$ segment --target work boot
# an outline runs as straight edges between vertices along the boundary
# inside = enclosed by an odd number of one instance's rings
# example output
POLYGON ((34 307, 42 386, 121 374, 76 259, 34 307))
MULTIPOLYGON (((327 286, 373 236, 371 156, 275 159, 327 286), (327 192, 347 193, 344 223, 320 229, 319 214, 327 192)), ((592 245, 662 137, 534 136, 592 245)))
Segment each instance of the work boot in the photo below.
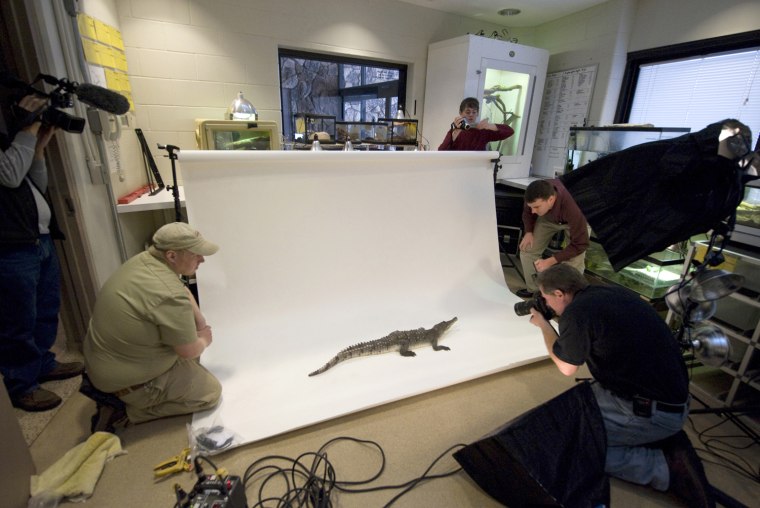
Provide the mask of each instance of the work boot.
POLYGON ((682 430, 674 435, 662 441, 662 448, 668 467, 670 475, 670 482, 668 491, 684 502, 690 508, 712 508, 716 507, 711 488, 708 482, 702 464, 685 432, 682 430))
POLYGON ((87 373, 82 373, 82 382, 79 390, 82 394, 96 402, 98 406, 104 405, 113 407, 119 409, 124 409, 125 405, 123 401, 112 394, 104 392, 96 388, 90 379, 87 373))
POLYGON ((125 408, 125 403, 120 399, 112 394, 101 391, 94 386, 87 373, 83 373, 82 378, 82 383, 79 392, 96 402, 96 412, 91 418, 91 433, 102 431, 114 433, 117 427, 122 428, 128 426, 129 422, 125 408))
POLYGON ((39 377, 38 382, 43 383, 43 382, 67 379, 81 375, 84 371, 84 364, 80 362, 70 362, 68 363, 56 363, 56 366, 49 372, 39 377))
POLYGON ((30 392, 11 398, 12 404, 15 407, 30 412, 40 412, 53 409, 62 403, 62 399, 54 393, 48 390, 39 387, 30 392))
POLYGON ((124 407, 116 407, 98 404, 96 412, 91 419, 91 434, 100 431, 114 433, 117 428, 126 428, 129 424, 129 420, 124 407))

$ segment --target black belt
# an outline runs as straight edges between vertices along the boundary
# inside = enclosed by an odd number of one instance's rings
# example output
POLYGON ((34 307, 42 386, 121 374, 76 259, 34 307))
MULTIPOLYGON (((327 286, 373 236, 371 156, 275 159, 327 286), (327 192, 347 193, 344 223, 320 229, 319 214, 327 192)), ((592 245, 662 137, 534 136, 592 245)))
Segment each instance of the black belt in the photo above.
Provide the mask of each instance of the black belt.
POLYGON ((651 417, 653 411, 656 410, 668 413, 677 414, 682 414, 685 410, 687 406, 687 403, 679 404, 671 404, 639 396, 635 396, 631 398, 625 397, 629 400, 632 400, 633 411, 636 416, 651 417))
POLYGON ((138 390, 144 387, 147 383, 148 382, 135 385, 134 385, 111 393, 113 395, 120 398, 121 397, 138 390))
POLYGON ((680 404, 671 404, 652 399, 650 399, 640 396, 633 396, 633 397, 616 392, 610 390, 614 395, 624 400, 631 401, 634 410, 634 414, 647 417, 651 415, 652 410, 657 410, 668 413, 677 414, 682 414, 688 405, 688 402, 680 404))
POLYGON ((655 409, 663 412, 681 414, 685 409, 687 404, 671 404, 658 401, 653 401, 655 404, 655 409))

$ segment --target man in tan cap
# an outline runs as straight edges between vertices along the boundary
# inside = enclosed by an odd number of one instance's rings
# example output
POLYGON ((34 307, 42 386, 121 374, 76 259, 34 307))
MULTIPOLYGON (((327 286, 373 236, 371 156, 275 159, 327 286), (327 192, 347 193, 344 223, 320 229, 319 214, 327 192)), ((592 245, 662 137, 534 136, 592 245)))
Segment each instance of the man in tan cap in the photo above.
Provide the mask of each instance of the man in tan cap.
POLYGON ((113 430, 114 421, 125 421, 124 408, 131 424, 169 416, 191 413, 214 406, 220 398, 221 386, 218 380, 196 360, 212 341, 212 333, 193 296, 180 277, 193 275, 206 256, 216 253, 219 246, 207 240, 197 231, 185 223, 175 222, 162 227, 153 235, 153 244, 148 250, 136 255, 123 264, 105 283, 98 296, 83 347, 87 379, 97 389, 117 401, 116 408, 98 405, 98 413, 93 417, 92 430, 113 430))

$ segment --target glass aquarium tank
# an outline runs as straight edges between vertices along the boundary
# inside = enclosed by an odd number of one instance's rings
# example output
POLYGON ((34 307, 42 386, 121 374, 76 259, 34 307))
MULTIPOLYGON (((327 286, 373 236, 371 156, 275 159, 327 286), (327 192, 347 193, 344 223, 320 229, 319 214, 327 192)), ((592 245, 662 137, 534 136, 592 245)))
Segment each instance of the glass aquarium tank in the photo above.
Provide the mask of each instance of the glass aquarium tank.
POLYGON ((414 119, 399 119, 381 118, 380 121, 385 123, 388 127, 387 138, 387 143, 395 145, 416 145, 417 141, 417 128, 418 120, 414 119))
POLYGON ((576 169, 590 162, 615 152, 644 143, 677 137, 689 133, 689 128, 626 127, 625 127, 570 127, 568 143, 568 156, 566 172, 576 169))
POLYGON ((350 140, 353 144, 364 143, 377 144, 386 143, 388 135, 388 128, 387 124, 378 122, 358 122, 338 121, 336 124, 336 139, 340 144, 350 140))
POLYGON ((208 150, 278 150, 280 146, 280 131, 277 122, 241 120, 218 120, 196 119, 196 141, 199 149, 208 150))
POLYGON ((686 252, 686 245, 678 245, 643 258, 632 263, 618 272, 614 271, 602 246, 597 242, 592 240, 586 252, 586 270, 604 281, 611 282, 628 288, 650 300, 660 299, 664 297, 670 287, 677 283, 680 279, 686 252))
POLYGON ((760 247, 760 182, 756 180, 746 183, 743 200, 737 208, 735 228, 731 238, 733 241, 756 247, 760 247))
POLYGON ((323 115, 304 113, 295 113, 293 116, 293 125, 294 141, 300 143, 312 143, 316 134, 321 143, 326 143, 335 142, 336 138, 336 117, 333 115, 323 115))

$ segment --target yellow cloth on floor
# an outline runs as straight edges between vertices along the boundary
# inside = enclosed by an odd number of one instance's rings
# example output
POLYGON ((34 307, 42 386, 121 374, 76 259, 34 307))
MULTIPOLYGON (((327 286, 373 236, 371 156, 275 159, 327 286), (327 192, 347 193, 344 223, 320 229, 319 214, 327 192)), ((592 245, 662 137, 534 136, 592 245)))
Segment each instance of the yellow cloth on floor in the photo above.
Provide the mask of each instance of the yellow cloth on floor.
POLYGON ((86 441, 74 447, 41 474, 31 476, 31 493, 33 497, 39 496, 61 498, 66 498, 71 501, 81 501, 91 496, 104 467, 106 462, 119 455, 126 453, 122 450, 120 440, 116 435, 106 432, 95 432, 86 441))

